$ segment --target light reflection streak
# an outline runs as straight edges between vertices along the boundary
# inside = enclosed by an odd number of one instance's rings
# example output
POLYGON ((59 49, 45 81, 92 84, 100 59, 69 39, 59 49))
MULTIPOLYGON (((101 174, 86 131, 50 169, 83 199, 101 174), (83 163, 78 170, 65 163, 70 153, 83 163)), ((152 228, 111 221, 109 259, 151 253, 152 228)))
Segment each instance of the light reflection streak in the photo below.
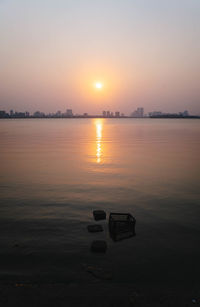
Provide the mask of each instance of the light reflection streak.
POLYGON ((103 121, 100 119, 99 119, 95 121, 96 129, 96 161, 97 163, 101 163, 102 157, 102 135, 103 121))

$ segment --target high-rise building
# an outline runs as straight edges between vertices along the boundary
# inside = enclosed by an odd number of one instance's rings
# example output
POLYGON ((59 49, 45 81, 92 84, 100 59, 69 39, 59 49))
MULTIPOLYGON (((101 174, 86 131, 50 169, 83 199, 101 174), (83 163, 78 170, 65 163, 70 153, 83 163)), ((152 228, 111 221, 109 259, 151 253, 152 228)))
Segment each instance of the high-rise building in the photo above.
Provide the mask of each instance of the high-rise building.
POLYGON ((136 118, 140 118, 144 117, 144 108, 140 107, 138 107, 137 110, 134 111, 131 115, 131 116, 136 118))
POLYGON ((0 111, 0 118, 5 118, 9 116, 6 112, 7 111, 1 110, 0 111))
POLYGON ((182 113, 184 117, 188 117, 189 116, 189 112, 186 110, 182 113))
POLYGON ((106 117, 106 111, 103 111, 102 113, 103 117, 106 117))
POLYGON ((58 117, 61 117, 62 114, 60 110, 58 110, 55 115, 58 117))
POLYGON ((115 113, 115 117, 120 117, 120 112, 116 111, 115 113))
MULTIPOLYGON (((45 114, 43 112, 37 111, 35 112, 34 112, 33 116, 39 118, 45 117, 45 114)), ((16 113, 15 112, 15 114, 16 114, 16 113)))
POLYGON ((140 107, 142 108, 137 108, 137 109, 139 116, 139 117, 143 117, 144 115, 144 108, 140 107))
POLYGON ((67 109, 66 112, 66 116, 69 117, 73 117, 73 114, 72 109, 67 109))
POLYGON ((152 111, 154 112, 149 112, 149 117, 158 117, 163 115, 164 114, 160 111, 152 111))

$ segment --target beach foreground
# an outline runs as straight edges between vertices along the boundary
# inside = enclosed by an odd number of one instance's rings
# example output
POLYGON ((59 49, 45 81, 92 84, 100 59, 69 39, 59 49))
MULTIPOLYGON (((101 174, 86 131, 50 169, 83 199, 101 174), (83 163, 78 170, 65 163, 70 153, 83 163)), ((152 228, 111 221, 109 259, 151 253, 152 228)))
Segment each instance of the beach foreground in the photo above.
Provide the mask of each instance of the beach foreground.
POLYGON ((78 284, 74 283, 64 284, 42 283, 21 283, 12 284, 6 283, 1 283, 0 288, 0 302, 1 306, 31 306, 49 306, 47 307, 56 306, 108 306, 112 307, 117 306, 180 306, 192 306, 200 304, 200 289, 199 285, 195 287, 191 285, 191 287, 180 286, 172 287, 161 285, 151 285, 117 284, 103 283, 95 280, 93 283, 87 284, 78 284))

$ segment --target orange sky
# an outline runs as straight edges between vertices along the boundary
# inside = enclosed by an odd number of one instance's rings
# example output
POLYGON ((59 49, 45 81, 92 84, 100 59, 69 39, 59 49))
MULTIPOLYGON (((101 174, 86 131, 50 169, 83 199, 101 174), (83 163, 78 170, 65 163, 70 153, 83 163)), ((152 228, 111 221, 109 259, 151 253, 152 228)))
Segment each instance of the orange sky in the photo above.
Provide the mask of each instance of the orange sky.
POLYGON ((123 112, 130 114, 137 106, 143 106, 147 112, 152 110, 175 111, 181 111, 186 109, 195 114, 200 114, 200 96, 199 91, 200 69, 200 2, 196 0, 178 0, 160 1, 156 0, 92 1, 88 0, 82 1, 39 1, 12 0, 0 2, 0 60, 1 64, 0 77, 0 109, 28 110, 33 112, 37 109, 48 112, 72 108, 75 113, 100 113, 103 109, 123 112), (102 82, 104 86, 101 91, 97 91, 93 86, 95 82, 102 82))

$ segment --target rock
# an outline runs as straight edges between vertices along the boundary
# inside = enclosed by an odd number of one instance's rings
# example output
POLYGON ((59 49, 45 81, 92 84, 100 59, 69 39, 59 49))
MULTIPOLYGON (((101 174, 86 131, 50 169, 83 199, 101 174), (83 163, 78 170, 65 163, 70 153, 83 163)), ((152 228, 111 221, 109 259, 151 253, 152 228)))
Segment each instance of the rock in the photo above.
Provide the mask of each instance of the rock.
POLYGON ((94 210, 93 213, 94 218, 97 222, 97 220, 102 220, 106 219, 106 212, 102 210, 94 210))
POLYGON ((139 297, 139 295, 136 291, 134 292, 130 295, 129 300, 132 305, 135 305, 138 297, 139 297))
POLYGON ((101 225, 97 224, 98 225, 94 224, 96 225, 88 225, 87 227, 88 231, 93 233, 96 232, 102 232, 103 231, 103 227, 101 225))
POLYGON ((97 241, 93 241, 91 245, 91 251, 94 252, 101 253, 105 253, 107 249, 107 243, 105 241, 101 240, 95 240, 97 241))
POLYGON ((93 266, 87 266, 86 269, 86 271, 90 273, 95 277, 99 279, 108 280, 112 279, 112 272, 109 270, 105 270, 101 268, 93 266))

